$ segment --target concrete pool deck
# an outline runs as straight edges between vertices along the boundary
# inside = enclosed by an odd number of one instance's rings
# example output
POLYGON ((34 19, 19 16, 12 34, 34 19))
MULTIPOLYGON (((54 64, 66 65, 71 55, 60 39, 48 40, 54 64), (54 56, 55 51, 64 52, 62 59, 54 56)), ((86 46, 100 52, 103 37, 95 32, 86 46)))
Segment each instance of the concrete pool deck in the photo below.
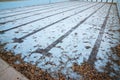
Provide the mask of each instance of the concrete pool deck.
POLYGON ((0 80, 29 80, 21 74, 13 68, 10 66, 8 65, 10 64, 8 64, 0 58, 0 80))
MULTIPOLYGON (((108 57, 112 57, 116 59, 120 59, 115 55, 114 55, 110 47, 114 47, 120 43, 120 26, 117 8, 115 4, 106 3, 90 2, 86 2, 72 1, 70 2, 60 3, 45 5, 40 6, 40 5, 28 7, 5 10, 4 10, 0 12, 0 42, 1 44, 6 43, 4 47, 5 50, 13 52, 16 56, 16 54, 21 54, 21 58, 26 62, 33 64, 37 64, 37 67, 39 67, 43 69, 43 70, 47 70, 51 75, 55 77, 56 76, 54 72, 59 71, 60 71, 67 76, 71 76, 71 77, 79 80, 80 76, 73 72, 71 68, 74 62, 80 65, 85 61, 86 61, 91 64, 94 64, 95 68, 99 71, 105 71, 100 67, 102 67, 106 66, 107 62, 108 62, 112 61, 108 57)), ((120 70, 120 66, 119 66, 115 64, 113 62, 111 66, 116 72, 120 70)))

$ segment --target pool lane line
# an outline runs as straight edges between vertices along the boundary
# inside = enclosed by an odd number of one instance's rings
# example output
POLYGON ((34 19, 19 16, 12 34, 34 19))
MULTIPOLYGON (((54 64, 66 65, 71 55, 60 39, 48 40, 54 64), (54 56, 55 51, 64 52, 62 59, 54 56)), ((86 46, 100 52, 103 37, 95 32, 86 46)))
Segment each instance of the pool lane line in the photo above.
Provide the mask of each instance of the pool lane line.
MULTIPOLYGON (((46 18, 60 14, 64 12, 67 12, 75 9, 77 8, 74 8, 70 9, 60 12, 46 16, 32 21, 26 22, 28 23, 21 24, 17 26, 4 30, 2 30, 1 29, 0 34, 4 34, 2 33, 15 29, 28 24, 41 20, 46 18)), ((79 7, 85 6, 86 5, 83 5, 79 7)))
POLYGON ((23 36, 24 37, 18 38, 14 38, 14 40, 13 38, 14 42, 18 42, 19 43, 23 42, 23 38, 24 39, 42 30, 46 28, 50 27, 55 24, 58 23, 59 23, 59 22, 71 17, 80 13, 93 7, 97 5, 96 3, 95 5, 93 5, 83 10, 80 10, 80 11, 76 13, 61 19, 48 25, 46 25, 46 26, 32 32, 28 34, 23 36))
POLYGON ((95 61, 96 61, 96 57, 99 50, 102 39, 102 38, 104 34, 105 29, 106 27, 107 21, 109 17, 110 12, 112 4, 111 4, 108 10, 108 12, 101 27, 100 31, 94 45, 91 52, 87 62, 92 65, 94 65, 95 61))
MULTIPOLYGON (((67 8, 75 6, 76 5, 71 5, 69 6, 64 7, 66 6, 62 7, 61 7, 57 9, 50 10, 42 12, 41 12, 34 14, 28 16, 22 17, 19 18, 6 21, 4 21, 0 22, 0 24, 6 24, 6 23, 15 21, 20 19, 27 18, 33 16, 39 15, 45 13, 58 10, 65 8, 67 8)), ((22 13, 22 14, 26 14, 27 16, 27 13, 35 13, 31 11, 30 12, 22 13)), ((38 10, 36 11, 40 11, 42 10, 38 10)), ((19 14, 20 16, 21 14, 21 13, 19 14)), ((51 9, 50 7, 49 9, 51 9)), ((9 17, 11 17, 10 15, 9 17)), ((78 3, 78 5, 79 5, 79 4, 78 3)), ((76 8, 77 8, 77 7, 76 6, 76 8)), ((15 14, 15 16, 16 16, 16 15, 15 14)), ((6 16, 6 18, 7 18, 7 17, 6 16)))
POLYGON ((98 11, 100 10, 98 9, 100 9, 106 4, 103 4, 103 5, 93 12, 88 16, 77 24, 77 25, 73 27, 63 35, 57 39, 57 40, 52 43, 47 47, 45 49, 41 49, 39 48, 32 52, 33 53, 41 53, 45 55, 51 54, 48 52, 59 43, 62 42, 63 39, 65 38, 71 33, 75 30, 89 18, 93 15, 98 11))

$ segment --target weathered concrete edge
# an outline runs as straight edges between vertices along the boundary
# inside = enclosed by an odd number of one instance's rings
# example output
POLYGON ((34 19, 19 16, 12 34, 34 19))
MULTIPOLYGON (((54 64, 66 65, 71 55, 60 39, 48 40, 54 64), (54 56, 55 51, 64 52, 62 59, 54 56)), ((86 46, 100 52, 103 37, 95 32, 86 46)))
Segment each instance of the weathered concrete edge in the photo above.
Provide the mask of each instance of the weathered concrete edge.
MULTIPOLYGON (((12 77, 14 77, 12 76, 11 75, 12 74, 14 75, 15 78, 16 77, 18 77, 16 76, 20 77, 20 80, 30 80, 28 79, 23 75, 15 69, 2 59, 0 57, 0 64, 2 63, 5 64, 1 66, 1 64, 0 67, 2 70, 0 72, 0 80, 3 79, 7 80, 11 80, 14 79, 10 77, 12 77), (11 72, 9 74, 10 74, 10 75, 7 74, 9 73, 7 72, 11 72), (14 74, 13 74, 12 71, 13 73, 14 71, 14 74)), ((17 80, 17 79, 16 78, 16 80, 17 80)))

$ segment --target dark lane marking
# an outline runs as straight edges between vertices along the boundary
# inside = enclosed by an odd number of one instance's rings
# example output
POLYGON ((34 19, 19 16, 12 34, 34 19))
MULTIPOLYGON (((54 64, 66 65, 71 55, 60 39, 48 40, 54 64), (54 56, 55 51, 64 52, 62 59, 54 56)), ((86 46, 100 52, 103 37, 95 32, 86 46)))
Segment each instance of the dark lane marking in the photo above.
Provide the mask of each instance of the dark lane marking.
MULTIPOLYGON (((0 15, 9 14, 19 12, 23 12, 23 10, 18 10, 20 11, 12 11, 12 12, 0 13, 0 15)), ((24 10, 29 10, 36 9, 37 6, 34 6, 36 7, 26 9, 24 10)), ((39 4, 38 8, 41 7, 39 4)), ((46 5, 45 7, 47 7, 46 5)), ((49 6, 48 5, 48 7, 49 7, 49 6)))
POLYGON ((94 63, 96 60, 96 58, 98 51, 99 50, 102 39, 104 32, 107 22, 107 21, 109 17, 110 11, 112 4, 111 4, 107 14, 104 21, 102 25, 98 36, 95 42, 94 47, 93 47, 87 62, 92 65, 94 65, 94 63))
MULTIPOLYGON (((15 21, 21 19, 29 17, 38 15, 49 12, 59 10, 61 9, 71 7, 76 5, 71 5, 73 6, 69 6, 61 8, 59 8, 54 10, 44 11, 46 12, 41 12, 27 16, 16 19, 6 21, 2 22, 0 22, 0 24, 6 24, 6 23, 15 21)), ((77 6, 79 7, 75 7, 78 8, 82 6, 77 6)), ((86 5, 81 5, 84 6, 86 5)))
POLYGON ((39 48, 32 52, 33 53, 41 53, 47 55, 49 54, 49 51, 59 43, 63 41, 62 40, 75 30, 77 28, 89 18, 93 15, 100 9, 105 5, 106 4, 103 5, 93 12, 83 20, 79 22, 79 23, 68 31, 66 33, 60 37, 55 41, 47 47, 44 49, 39 49, 39 48))
MULTIPOLYGON (((18 14, 9 15, 4 17, 0 17, 1 20, 2 18, 8 18, 8 17, 12 17, 12 16, 21 15, 21 14, 27 14, 27 13, 31 13, 35 11, 41 11, 42 10, 50 9, 55 7, 49 7, 49 8, 45 8, 45 9, 38 9, 39 10, 27 11, 28 12, 18 13, 18 14)), ((66 7, 65 6, 63 6, 57 9, 55 9, 55 10, 59 10, 59 9, 67 8, 67 7, 70 7, 71 5, 70 6, 66 6, 66 7)), ((54 11, 54 9, 48 11, 45 11, 46 12, 54 11)), ((73 6, 73 5, 72 5, 73 6)), ((59 7, 59 6, 58 7, 59 7)))
POLYGON ((118 18, 119 20, 119 25, 120 23, 120 19, 119 12, 118 8, 119 9, 116 3, 112 3, 115 5, 116 5, 116 9, 118 18))
MULTIPOLYGON (((25 10, 30 10, 36 8, 36 7, 42 7, 43 6, 43 7, 48 7, 51 6, 57 3, 51 3, 51 4, 38 4, 39 5, 25 6, 25 7, 20 7, 20 8, 12 8, 12 9, 6 9, 6 10, 11 10, 10 12, 4 12, 4 13, 0 13, 1 16, 2 14, 9 14, 9 13, 21 12, 21 11, 24 11, 22 9, 24 9, 24 8, 29 8, 25 10), (18 10, 18 11, 13 11, 15 9, 17 10, 17 9, 21 9, 21 10, 18 10), (31 8, 30 8, 31 7, 31 8), (12 11, 12 12, 11 12, 12 11)), ((57 5, 59 5, 64 2, 57 2, 60 3, 60 4, 57 5)), ((66 3, 68 3, 68 1, 65 1, 66 3)), ((5 11, 5 10, 1 10, 1 11, 5 11)), ((72 3, 72 2, 71 2, 72 3)))
POLYGON ((15 41, 13 42, 19 42, 19 43, 23 42, 23 38, 24 39, 42 30, 51 26, 55 24, 68 18, 75 15, 80 13, 91 8, 92 7, 96 6, 97 4, 93 5, 92 6, 87 8, 83 10, 81 10, 78 12, 66 17, 59 20, 46 26, 39 29, 28 34, 20 38, 16 38, 12 39, 15 41))
MULTIPOLYGON (((58 14, 62 14, 61 13, 70 11, 76 9, 76 8, 72 9, 71 9, 57 13, 50 15, 49 15, 45 17, 34 20, 20 25, 14 27, 4 30, 0 31, 0 33, 3 33, 13 29, 15 29, 22 26, 35 22, 49 17, 54 16, 58 14)), ((82 6, 81 5, 81 7, 82 7, 82 6)))

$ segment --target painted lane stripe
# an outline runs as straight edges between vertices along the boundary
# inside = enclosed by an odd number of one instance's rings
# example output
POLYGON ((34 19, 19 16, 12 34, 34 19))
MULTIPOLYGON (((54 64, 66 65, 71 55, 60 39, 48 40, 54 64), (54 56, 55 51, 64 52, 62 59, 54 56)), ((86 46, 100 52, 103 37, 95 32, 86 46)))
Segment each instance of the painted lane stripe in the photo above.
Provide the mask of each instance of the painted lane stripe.
MULTIPOLYGON (((18 8, 14 8, 10 9, 0 10, 0 12, 1 10, 0 15, 7 14, 11 13, 20 12, 24 10, 29 10, 34 9, 38 7, 42 7, 40 8, 44 7, 48 7, 54 5, 52 6, 57 5, 59 5, 65 3, 63 2, 59 2, 57 3, 45 4, 41 5, 43 4, 39 5, 40 4, 36 5, 28 6, 18 8)), ((66 0, 65 4, 72 3, 74 2, 67 2, 66 0)))
MULTIPOLYGON (((52 8, 55 8, 55 10, 57 10, 62 8, 65 8, 69 6, 66 6, 66 5, 62 6, 63 4, 60 5, 56 5, 55 7, 49 7, 49 8, 45 8, 45 9, 42 8, 42 9, 40 9, 39 8, 34 10, 27 11, 27 10, 20 13, 15 13, 15 14, 2 15, 0 16, 0 19, 8 18, 8 17, 17 16, 17 15, 22 15, 23 14, 31 13, 36 11, 46 10, 46 9, 52 9, 52 8), (56 9, 57 7, 58 9, 56 9), (62 7, 61 6, 62 6, 62 7), (59 8, 60 7, 60 8, 59 8)), ((71 4, 69 4, 71 6, 71 4)), ((78 4, 78 3, 77 3, 78 4)))
POLYGON ((53 25, 57 23, 59 23, 59 22, 71 17, 72 16, 76 15, 80 13, 93 7, 97 5, 96 3, 95 5, 93 5, 87 8, 76 13, 61 19, 57 21, 46 26, 39 29, 28 34, 22 37, 17 39, 16 37, 14 40, 14 42, 19 42, 19 43, 24 41, 22 40, 40 31, 53 25))
POLYGON ((110 12, 112 4, 111 4, 107 14, 104 21, 102 25, 98 36, 96 40, 93 48, 91 52, 87 62, 91 64, 92 65, 93 65, 96 59, 97 54, 101 43, 104 32, 106 25, 110 12))
MULTIPOLYGON (((61 13, 70 11, 76 9, 76 8, 72 9, 71 9, 60 12, 46 16, 32 21, 26 22, 28 23, 21 24, 17 26, 4 30, 0 31, 0 33, 2 33, 6 32, 10 30, 12 30, 25 25, 38 21, 49 17, 54 16, 58 14, 62 14, 61 13)), ((82 7, 82 6, 81 5, 81 7, 82 7)))
POLYGON ((63 35, 60 37, 55 41, 47 47, 44 49, 39 49, 39 48, 32 52, 35 53, 33 52, 40 53, 44 53, 44 55, 47 55, 50 50, 59 43, 66 37, 71 33, 83 23, 90 17, 95 14, 98 10, 102 8, 105 4, 103 5, 93 12, 83 20, 81 21, 75 26, 68 31, 63 35))
MULTIPOLYGON (((6 23, 15 21, 21 19, 29 17, 38 15, 49 12, 59 10, 65 8, 71 7, 76 5, 77 4, 74 5, 65 7, 59 8, 54 10, 54 9, 47 11, 41 12, 34 14, 23 17, 13 19, 4 21, 0 21, 0 24, 6 24, 6 23)), ((77 7, 75 8, 77 8, 81 7, 79 6, 77 7)), ((34 13, 32 12, 30 12, 30 13, 34 13)), ((37 10, 40 11, 42 10, 37 10)), ((50 7, 49 9, 51 9, 50 7)), ((29 11, 28 13, 29 15, 29 11)), ((26 15, 27 15, 27 14, 26 13, 26 15)), ((8 18, 8 17, 7 16, 7 18, 8 18)))

